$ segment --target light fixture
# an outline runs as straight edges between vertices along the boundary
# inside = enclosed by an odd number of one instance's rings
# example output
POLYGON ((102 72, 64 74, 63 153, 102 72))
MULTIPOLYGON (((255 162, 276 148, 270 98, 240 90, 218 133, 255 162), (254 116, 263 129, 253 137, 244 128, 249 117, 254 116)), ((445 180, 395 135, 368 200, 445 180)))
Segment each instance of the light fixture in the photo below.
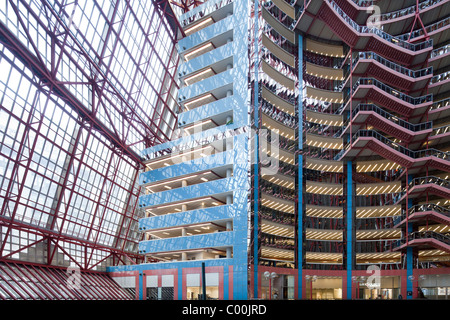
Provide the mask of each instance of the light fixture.
POLYGON ((210 17, 209 17, 204 20, 192 26, 185 29, 184 31, 186 35, 188 35, 198 30, 214 23, 214 20, 210 17))
POLYGON ((189 52, 189 53, 184 54, 186 61, 190 60, 190 57, 197 54, 202 54, 213 49, 214 49, 213 43, 209 42, 189 52))

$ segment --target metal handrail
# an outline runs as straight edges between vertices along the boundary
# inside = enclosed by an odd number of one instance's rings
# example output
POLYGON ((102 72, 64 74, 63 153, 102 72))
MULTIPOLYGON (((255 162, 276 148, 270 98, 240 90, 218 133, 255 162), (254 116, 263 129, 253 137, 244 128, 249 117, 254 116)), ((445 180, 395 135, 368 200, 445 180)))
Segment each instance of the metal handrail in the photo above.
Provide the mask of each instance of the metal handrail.
MULTIPOLYGON (((429 33, 437 30, 446 26, 450 24, 450 17, 448 17, 444 19, 432 24, 425 27, 426 32, 429 33)), ((406 41, 409 39, 411 39, 424 35, 424 30, 421 28, 410 33, 406 33, 402 35, 397 36, 397 39, 406 41)))
POLYGON ((359 78, 353 86, 353 92, 355 92, 359 85, 374 85, 379 88, 385 92, 413 105, 417 105, 428 102, 432 102, 433 94, 429 94, 424 96, 414 97, 405 94, 391 87, 386 85, 380 81, 376 79, 372 78, 359 78))
POLYGON ((433 74, 433 67, 424 68, 419 70, 412 70, 390 61, 377 54, 373 52, 359 52, 353 60, 352 66, 354 69, 357 63, 360 59, 372 59, 379 62, 390 69, 408 76, 413 78, 417 78, 433 74))
MULTIPOLYGON (((412 124, 404 120, 399 118, 396 116, 373 104, 358 104, 352 113, 352 118, 355 118, 357 114, 361 111, 372 111, 380 115, 390 121, 404 128, 414 132, 417 132, 429 129, 432 129, 432 121, 416 124, 412 124)), ((350 123, 350 119, 348 119, 344 125, 333 137, 339 137, 346 129, 350 123)))

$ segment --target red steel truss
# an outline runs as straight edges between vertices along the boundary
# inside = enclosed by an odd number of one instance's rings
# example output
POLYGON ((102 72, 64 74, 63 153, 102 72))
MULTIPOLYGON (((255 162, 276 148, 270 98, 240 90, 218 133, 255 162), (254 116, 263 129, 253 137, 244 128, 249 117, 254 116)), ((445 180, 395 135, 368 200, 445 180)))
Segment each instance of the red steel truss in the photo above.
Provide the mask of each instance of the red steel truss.
POLYGON ((11 0, 6 3, 4 15, 8 23, 0 18, 0 62, 6 65, 36 92, 35 97, 21 97, 17 94, 24 111, 21 115, 8 103, 1 103, 0 111, 7 119, 8 130, 16 130, 14 152, 4 152, 6 144, 0 140, 0 160, 7 164, 8 172, 0 178, 0 260, 18 259, 32 249, 42 252, 46 265, 56 265, 60 256, 83 270, 93 270, 109 265, 136 263, 141 261, 141 256, 137 255, 139 212, 136 207, 140 191, 136 180, 143 163, 138 151, 168 140, 176 123, 176 82, 174 76, 178 64, 175 45, 180 28, 167 1, 149 1, 144 4, 117 0, 105 13, 102 3, 95 1, 39 1, 11 0), (61 168, 41 170, 45 165, 40 147, 41 142, 50 153, 62 154, 61 168), (37 185, 29 186, 30 179, 55 188, 54 196, 41 206, 40 199, 46 196, 37 185), (47 129, 67 139, 69 147, 46 135, 47 129), (97 31, 92 12, 98 13, 98 21, 104 22, 101 32, 92 37, 91 33, 97 31), (74 129, 61 129, 66 123, 61 122, 52 108, 61 112, 74 129), (38 200, 30 201, 30 193, 38 193, 38 200), (118 71, 112 67, 123 64, 122 69, 118 71), (154 9, 135 8, 143 5, 154 9), (52 112, 49 125, 46 117, 52 112), (12 122, 17 123, 19 127, 13 129, 12 122))

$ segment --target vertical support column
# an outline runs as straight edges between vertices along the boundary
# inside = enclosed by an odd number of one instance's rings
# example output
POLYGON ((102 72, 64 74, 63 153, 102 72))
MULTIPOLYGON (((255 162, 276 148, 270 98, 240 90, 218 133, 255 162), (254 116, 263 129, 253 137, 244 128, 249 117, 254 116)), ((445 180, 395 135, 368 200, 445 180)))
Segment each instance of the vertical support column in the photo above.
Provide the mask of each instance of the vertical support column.
POLYGON ((298 192, 297 215, 297 254, 298 282, 298 299, 302 299, 303 277, 302 275, 303 261, 303 210, 303 157, 302 153, 303 147, 303 38, 300 34, 298 37, 298 76, 299 82, 298 92, 299 92, 297 108, 298 120, 298 150, 299 154, 297 159, 298 163, 298 192))
POLYGON ((144 284, 143 278, 145 275, 143 271, 141 269, 138 274, 139 280, 138 278, 139 292, 139 300, 143 300, 143 296, 144 284))
POLYGON ((347 277, 347 299, 351 301, 352 293, 352 278, 353 256, 353 198, 353 194, 352 165, 352 161, 348 161, 347 164, 347 226, 347 259, 346 263, 347 277))
MULTIPOLYGON (((407 287, 407 294, 406 299, 408 300, 413 299, 413 281, 407 278, 413 275, 413 248, 408 246, 407 245, 406 252, 406 271, 407 281, 406 279, 407 287), (411 292, 411 295, 408 295, 408 292, 411 292)), ((407 194, 406 197, 406 214, 407 214, 405 235, 406 239, 406 243, 408 244, 408 237, 411 232, 413 232, 413 228, 412 223, 408 222, 409 210, 412 205, 412 199, 408 197, 409 185, 413 178, 413 176, 407 173, 407 183, 406 190, 407 194)))
POLYGON ((259 49, 258 42, 259 26, 258 22, 259 16, 259 0, 254 0, 254 12, 255 10, 254 19, 254 54, 255 58, 254 67, 254 107, 254 125, 256 129, 254 136, 254 162, 253 166, 254 180, 253 191, 254 209, 253 207, 254 217, 253 221, 254 225, 253 253, 254 269, 253 279, 254 287, 253 289, 254 293, 254 298, 258 298, 258 259, 259 261, 258 252, 258 233, 259 225, 258 227, 259 220, 258 218, 259 214, 258 210, 259 194, 259 183, 258 179, 259 171, 258 165, 259 159, 258 155, 259 149, 259 86, 258 82, 259 56, 259 49))

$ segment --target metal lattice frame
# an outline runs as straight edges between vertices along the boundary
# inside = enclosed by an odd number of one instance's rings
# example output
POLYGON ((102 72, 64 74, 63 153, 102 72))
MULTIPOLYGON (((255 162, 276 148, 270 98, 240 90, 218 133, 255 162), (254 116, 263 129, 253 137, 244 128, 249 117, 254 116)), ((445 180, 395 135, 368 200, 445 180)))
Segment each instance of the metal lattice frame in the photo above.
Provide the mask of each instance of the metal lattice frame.
POLYGON ((112 4, 105 1, 38 1, 10 0, 0 7, 0 62, 2 73, 6 73, 0 81, 0 109, 2 120, 0 124, 0 161, 4 169, 0 173, 0 259, 41 260, 40 256, 30 257, 32 248, 43 255, 45 264, 73 264, 84 270, 100 268, 108 259, 108 264, 135 263, 142 259, 137 253, 139 212, 136 207, 140 190, 136 181, 143 164, 138 152, 145 148, 168 140, 176 124, 176 82, 174 76, 178 63, 175 46, 178 29, 167 1, 116 1, 112 4))

